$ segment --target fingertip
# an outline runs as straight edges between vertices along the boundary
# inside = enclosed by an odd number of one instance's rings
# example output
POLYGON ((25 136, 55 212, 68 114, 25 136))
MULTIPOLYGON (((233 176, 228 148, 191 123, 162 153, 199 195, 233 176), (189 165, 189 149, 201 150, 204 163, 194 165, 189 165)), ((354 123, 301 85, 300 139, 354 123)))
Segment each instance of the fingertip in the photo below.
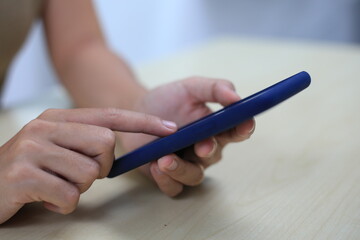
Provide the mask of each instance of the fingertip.
POLYGON ((157 162, 161 159, 158 160, 151 163, 150 168, 151 173, 154 179, 154 180, 161 191, 166 195, 170 197, 174 197, 181 193, 183 189, 183 185, 180 183, 171 178, 170 176, 163 172, 161 170, 159 167, 159 163, 157 162))
POLYGON ((249 131, 250 135, 254 133, 256 126, 256 122, 254 118, 253 118, 249 121, 251 122, 250 126, 251 126, 249 131))
POLYGON ((238 126, 237 126, 236 130, 237 134, 239 137, 248 138, 252 135, 255 130, 255 125, 256 127, 255 120, 253 118, 251 119, 246 121, 238 126))
POLYGON ((175 132, 177 129, 177 124, 174 122, 166 120, 162 120, 162 123, 165 128, 173 132, 175 132))
POLYGON ((197 156, 201 158, 210 157, 213 155, 216 150, 217 144, 217 142, 214 137, 203 140, 203 141, 200 142, 195 144, 195 152, 197 156))
POLYGON ((171 155, 168 155, 163 157, 158 160, 158 165, 160 169, 160 170, 165 171, 174 171, 178 167, 178 163, 176 158, 175 160, 175 156, 171 155))
POLYGON ((180 184, 177 188, 173 190, 168 192, 163 192, 169 197, 174 198, 178 196, 183 190, 184 186, 180 184))
POLYGON ((240 100, 241 100, 241 98, 236 92, 232 84, 222 84, 220 87, 224 100, 226 100, 224 104, 224 105, 228 105, 240 100))
POLYGON ((244 131, 248 133, 249 135, 253 134, 254 130, 255 132, 256 123, 254 118, 250 119, 248 121, 244 122, 244 131))

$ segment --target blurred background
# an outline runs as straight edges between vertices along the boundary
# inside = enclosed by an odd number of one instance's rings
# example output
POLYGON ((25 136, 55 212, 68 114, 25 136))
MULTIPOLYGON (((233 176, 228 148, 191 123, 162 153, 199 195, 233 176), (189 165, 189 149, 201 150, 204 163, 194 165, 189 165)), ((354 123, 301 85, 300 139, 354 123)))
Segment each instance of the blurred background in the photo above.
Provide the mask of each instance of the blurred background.
MULTIPOLYGON (((161 0, 106 0, 95 0, 94 4, 105 35, 111 48, 117 53, 125 57, 134 67, 162 58, 225 36, 234 36, 250 38, 277 39, 286 39, 290 41, 319 41, 343 44, 360 44, 360 0, 216 0, 173 0, 169 1, 161 0)), ((47 54, 41 22, 39 20, 34 26, 24 46, 11 67, 1 100, 3 106, 10 107, 21 104, 45 92, 50 93, 58 89, 57 80, 47 54)))

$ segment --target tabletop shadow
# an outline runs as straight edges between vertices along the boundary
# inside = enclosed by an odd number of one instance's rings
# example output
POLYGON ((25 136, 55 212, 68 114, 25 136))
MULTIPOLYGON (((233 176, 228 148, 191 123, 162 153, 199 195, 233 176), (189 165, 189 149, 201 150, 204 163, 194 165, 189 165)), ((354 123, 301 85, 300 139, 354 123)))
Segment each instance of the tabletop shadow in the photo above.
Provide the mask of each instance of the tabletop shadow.
MULTIPOLYGON (((161 201, 173 201, 176 205, 176 201, 181 201, 191 198, 195 200, 201 198, 206 199, 211 191, 211 179, 206 178, 201 186, 193 187, 186 187, 180 195, 174 198, 169 198, 160 192, 157 187, 150 183, 139 183, 132 188, 115 196, 100 204, 93 207, 85 206, 80 204, 74 212, 68 215, 63 215, 51 212, 43 208, 42 203, 33 203, 27 204, 9 220, 0 226, 0 228, 17 228, 35 225, 43 225, 44 227, 48 225, 64 225, 70 222, 85 222, 100 221, 115 213, 127 212, 126 213, 128 219, 130 215, 134 218, 143 217, 147 213, 139 213, 136 207, 140 204, 146 204, 146 199, 151 195, 152 199, 154 197, 159 201, 153 201, 152 205, 149 205, 149 211, 154 207, 161 208, 161 201), (135 212, 133 215, 131 211, 135 212)), ((140 208, 145 212, 144 208, 140 208)))

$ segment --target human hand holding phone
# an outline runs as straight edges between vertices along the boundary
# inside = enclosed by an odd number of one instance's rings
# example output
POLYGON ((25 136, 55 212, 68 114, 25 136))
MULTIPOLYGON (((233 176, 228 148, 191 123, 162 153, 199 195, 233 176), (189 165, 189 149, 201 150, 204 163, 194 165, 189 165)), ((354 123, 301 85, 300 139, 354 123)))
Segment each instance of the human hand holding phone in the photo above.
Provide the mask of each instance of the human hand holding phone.
MULTIPOLYGON (((232 104, 217 112, 209 115, 210 111, 205 105, 206 101, 217 101, 225 105, 238 98, 229 81, 200 78, 201 84, 195 84, 199 79, 189 79, 166 85, 156 90, 161 92, 155 95, 155 106, 152 105, 152 93, 143 105, 153 110, 153 114, 157 115, 165 113, 174 120, 191 119, 192 114, 197 113, 199 117, 206 116, 179 129, 176 133, 161 139, 156 140, 119 158, 114 164, 110 173, 109 177, 114 177, 124 172, 145 164, 142 168, 148 176, 153 177, 162 191, 170 196, 174 196, 181 192, 183 185, 196 185, 201 181, 203 174, 203 168, 220 159, 222 147, 229 142, 246 139, 253 131, 254 125, 252 117, 276 105, 306 88, 311 82, 309 74, 305 72, 301 72, 257 93, 249 97, 232 104), (185 160, 171 153, 178 151, 191 145, 195 144, 193 148, 186 149, 184 156, 185 160), (202 155, 200 145, 205 144, 208 153, 215 152, 211 158, 202 155), (221 145, 216 151, 209 150, 221 145), (171 94, 164 98, 166 91, 171 94), (184 83, 191 87, 183 87, 184 83), (216 140, 217 144, 210 144, 216 140), (146 164, 152 160, 152 164, 146 164)), ((129 150, 133 149, 142 141, 130 141, 129 150)), ((185 125, 180 122, 180 126, 185 125)), ((136 136, 132 135, 135 140, 136 136)))
MULTIPOLYGON (((212 102, 220 103, 223 107, 239 100, 240 98, 235 91, 233 84, 229 80, 200 77, 192 77, 186 79, 163 85, 149 92, 142 98, 140 98, 134 110, 151 114, 176 122, 178 126, 183 126, 198 119, 210 114, 212 112, 205 103, 212 102)), ((221 158, 223 148, 229 143, 242 141, 250 137, 253 132, 255 127, 255 123, 253 119, 249 119, 241 124, 223 133, 205 139, 199 142, 195 143, 194 147, 188 148, 180 156, 176 154, 169 154, 144 165, 140 167, 140 171, 145 175, 154 180, 162 192, 172 197, 178 195, 182 190, 184 186, 194 186, 200 184, 204 175, 204 169, 218 162, 221 158)), ((124 150, 128 152, 137 148, 155 139, 155 137, 149 136, 142 134, 120 133, 124 150)))

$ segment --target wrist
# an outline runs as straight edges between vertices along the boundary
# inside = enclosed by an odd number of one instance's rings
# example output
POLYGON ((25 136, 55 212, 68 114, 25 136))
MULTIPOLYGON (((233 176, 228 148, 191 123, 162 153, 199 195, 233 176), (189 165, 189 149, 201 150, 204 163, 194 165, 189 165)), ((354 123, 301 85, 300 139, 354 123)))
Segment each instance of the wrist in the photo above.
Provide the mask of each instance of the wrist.
POLYGON ((132 110, 137 99, 145 95, 148 90, 138 82, 135 75, 132 70, 124 60, 113 53, 103 44, 93 44, 74 52, 71 56, 67 58, 66 64, 61 65, 57 64, 57 70, 61 80, 69 93, 76 107, 114 107, 124 109, 132 110))

